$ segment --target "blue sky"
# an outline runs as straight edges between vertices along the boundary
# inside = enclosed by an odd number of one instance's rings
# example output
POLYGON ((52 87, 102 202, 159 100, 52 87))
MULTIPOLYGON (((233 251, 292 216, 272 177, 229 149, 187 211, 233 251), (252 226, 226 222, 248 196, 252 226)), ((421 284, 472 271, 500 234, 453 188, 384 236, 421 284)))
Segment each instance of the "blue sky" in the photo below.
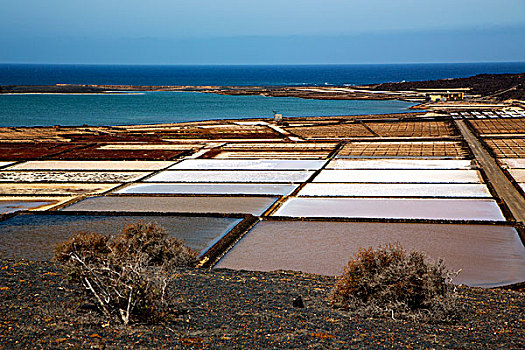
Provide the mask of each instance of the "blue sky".
POLYGON ((362 63, 460 62, 525 61, 525 0, 450 0, 432 1, 418 0, 270 0, 260 1, 238 0, 95 0, 85 1, 63 0, 2 0, 0 17, 0 63, 100 63, 143 64, 327 64, 362 63))

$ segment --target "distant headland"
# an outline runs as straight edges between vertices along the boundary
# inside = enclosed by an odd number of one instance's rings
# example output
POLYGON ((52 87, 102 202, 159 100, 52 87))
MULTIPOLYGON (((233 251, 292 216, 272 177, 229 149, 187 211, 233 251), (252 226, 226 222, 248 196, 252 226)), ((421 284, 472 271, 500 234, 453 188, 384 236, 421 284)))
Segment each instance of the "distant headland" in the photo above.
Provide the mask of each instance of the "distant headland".
POLYGON ((525 100, 525 73, 519 74, 481 74, 466 78, 445 79, 424 81, 381 83, 383 84, 352 86, 307 86, 303 85, 297 86, 198 86, 182 85, 178 86, 122 85, 68 84, 44 85, 8 85, 0 86, 0 94, 58 93, 63 94, 72 94, 115 93, 145 91, 185 91, 231 95, 259 95, 275 97, 295 97, 307 99, 350 100, 387 100, 392 99, 419 102, 429 101, 431 95, 447 93, 463 93, 461 99, 481 99, 495 102, 507 100, 525 100))

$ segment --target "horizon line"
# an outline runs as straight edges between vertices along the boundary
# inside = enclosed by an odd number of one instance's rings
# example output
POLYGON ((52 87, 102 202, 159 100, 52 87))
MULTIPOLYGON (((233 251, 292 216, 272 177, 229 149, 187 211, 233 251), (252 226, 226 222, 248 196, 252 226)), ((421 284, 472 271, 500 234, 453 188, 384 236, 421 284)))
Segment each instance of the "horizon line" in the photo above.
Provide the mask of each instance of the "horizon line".
POLYGON ((452 64, 520 64, 525 64, 525 60, 523 61, 474 61, 422 62, 403 62, 381 63, 212 63, 202 64, 180 63, 67 63, 45 62, 0 62, 0 66, 3 65, 58 65, 81 66, 192 66, 196 67, 217 66, 349 66, 366 65, 370 66, 387 65, 429 65, 452 64))

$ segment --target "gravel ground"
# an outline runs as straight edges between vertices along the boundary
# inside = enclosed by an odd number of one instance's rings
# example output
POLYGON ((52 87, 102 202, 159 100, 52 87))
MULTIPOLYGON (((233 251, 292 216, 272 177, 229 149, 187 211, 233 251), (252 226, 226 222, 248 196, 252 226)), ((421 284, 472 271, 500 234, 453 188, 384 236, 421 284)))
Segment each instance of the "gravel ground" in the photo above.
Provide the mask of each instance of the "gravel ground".
POLYGON ((77 288, 62 279, 59 267, 50 262, 0 260, 0 348, 257 348, 486 348, 525 349, 525 294, 519 292, 459 287, 459 297, 465 309, 458 321, 452 324, 435 324, 396 320, 389 318, 364 318, 331 308, 327 299, 335 280, 330 277, 287 272, 268 273, 226 270, 184 270, 176 275, 170 291, 174 307, 173 314, 164 323, 153 325, 136 324, 128 327, 108 323, 81 298, 77 288), (293 308, 292 298, 302 296, 306 308, 293 308))

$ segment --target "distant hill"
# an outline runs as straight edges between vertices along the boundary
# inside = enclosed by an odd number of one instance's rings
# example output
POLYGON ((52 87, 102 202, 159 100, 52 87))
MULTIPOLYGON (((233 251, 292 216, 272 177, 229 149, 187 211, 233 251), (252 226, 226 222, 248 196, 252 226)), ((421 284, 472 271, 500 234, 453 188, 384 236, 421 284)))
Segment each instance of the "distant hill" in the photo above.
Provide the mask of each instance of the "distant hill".
POLYGON ((373 90, 386 90, 390 91, 411 90, 423 88, 471 88, 470 93, 484 96, 493 96, 498 99, 504 100, 511 99, 525 100, 525 72, 518 74, 482 74, 466 78, 445 79, 428 81, 403 82, 395 83, 385 83, 373 86, 373 90))

